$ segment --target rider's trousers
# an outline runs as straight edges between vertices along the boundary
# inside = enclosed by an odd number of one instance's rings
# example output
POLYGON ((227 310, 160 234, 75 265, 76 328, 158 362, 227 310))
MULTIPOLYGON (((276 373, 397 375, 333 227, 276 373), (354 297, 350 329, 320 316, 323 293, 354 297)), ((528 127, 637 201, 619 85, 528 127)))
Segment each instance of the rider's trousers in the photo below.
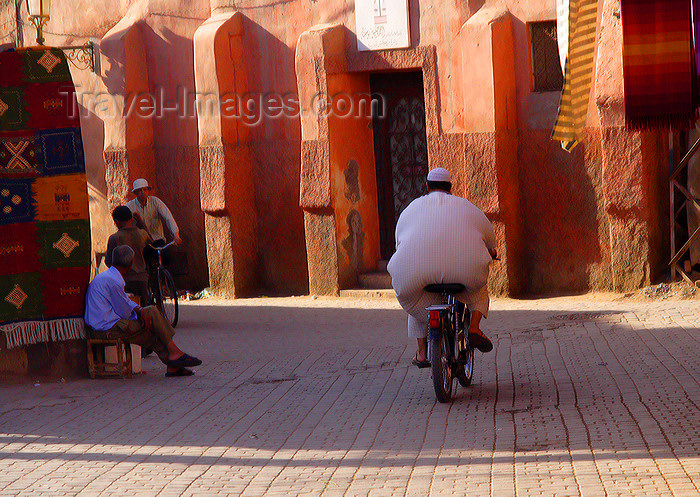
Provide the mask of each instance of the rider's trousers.
MULTIPOLYGON (((408 312, 408 336, 412 338, 423 338, 427 337, 428 315, 425 308, 431 305, 441 303, 441 295, 423 291, 417 302, 408 312)), ((457 300, 467 305, 471 311, 480 311, 486 319, 489 308, 489 296, 487 287, 485 286, 474 292, 463 292, 455 296, 457 300)))

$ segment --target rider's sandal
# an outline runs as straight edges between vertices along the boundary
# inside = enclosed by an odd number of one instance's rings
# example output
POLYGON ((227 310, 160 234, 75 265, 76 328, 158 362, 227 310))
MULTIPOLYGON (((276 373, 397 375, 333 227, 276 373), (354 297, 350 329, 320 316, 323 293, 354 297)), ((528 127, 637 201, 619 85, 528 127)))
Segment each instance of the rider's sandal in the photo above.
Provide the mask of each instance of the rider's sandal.
POLYGON ((468 332, 468 338, 469 344, 477 349, 483 353, 490 352, 493 348, 492 342, 482 333, 478 333, 468 332))
POLYGON ((412 360, 412 364, 418 367, 419 368, 426 368, 430 367, 430 362, 427 360, 423 361, 419 361, 417 358, 417 352, 412 360))

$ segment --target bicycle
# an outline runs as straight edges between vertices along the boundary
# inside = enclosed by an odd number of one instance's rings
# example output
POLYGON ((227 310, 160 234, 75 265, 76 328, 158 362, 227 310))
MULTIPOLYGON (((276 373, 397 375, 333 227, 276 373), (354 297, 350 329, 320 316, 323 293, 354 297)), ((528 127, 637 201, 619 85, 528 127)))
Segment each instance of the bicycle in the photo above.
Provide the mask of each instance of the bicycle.
POLYGON ((472 383, 474 365, 474 347, 470 345, 465 332, 465 323, 469 323, 471 312, 467 306, 457 301, 453 294, 460 293, 466 289, 462 284, 430 284, 425 287, 426 292, 441 294, 442 303, 433 305, 427 307, 429 321, 428 356, 430 360, 433 383, 438 402, 445 403, 451 400, 453 381, 455 377, 464 388, 472 383))
POLYGON ((155 266, 149 273, 149 291, 151 299, 169 323, 174 327, 177 325, 179 317, 179 309, 177 293, 173 278, 168 270, 163 266, 162 259, 162 252, 176 242, 172 241, 169 243, 160 247, 149 244, 150 248, 156 251, 157 255, 157 262, 155 266))

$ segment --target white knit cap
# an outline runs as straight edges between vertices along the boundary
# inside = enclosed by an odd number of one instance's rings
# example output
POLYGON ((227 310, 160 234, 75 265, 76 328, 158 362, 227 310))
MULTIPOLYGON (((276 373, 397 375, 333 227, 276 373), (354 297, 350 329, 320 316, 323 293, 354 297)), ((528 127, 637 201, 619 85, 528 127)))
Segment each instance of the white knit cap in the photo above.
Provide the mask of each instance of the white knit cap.
POLYGON ((443 168, 439 167, 433 169, 428 173, 427 178, 428 181, 443 182, 451 182, 451 177, 449 171, 443 168))
POLYGON ((144 178, 139 178, 134 181, 133 184, 132 192, 134 192, 137 190, 144 188, 150 189, 151 188, 148 184, 147 180, 143 179, 144 178))

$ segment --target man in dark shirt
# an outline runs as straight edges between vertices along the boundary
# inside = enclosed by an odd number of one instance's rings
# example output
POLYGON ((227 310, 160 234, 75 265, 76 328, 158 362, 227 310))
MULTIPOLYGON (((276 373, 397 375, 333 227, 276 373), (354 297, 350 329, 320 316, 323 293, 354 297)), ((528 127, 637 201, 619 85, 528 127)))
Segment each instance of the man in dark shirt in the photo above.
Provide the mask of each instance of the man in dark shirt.
POLYGON ((105 262, 108 268, 112 266, 112 252, 117 246, 124 245, 131 247, 135 254, 133 264, 125 278, 125 291, 140 297, 140 303, 143 307, 149 304, 148 293, 148 273, 143 253, 145 247, 153 241, 147 231, 133 226, 132 212, 127 206, 120 206, 114 209, 112 216, 118 231, 109 237, 108 242, 105 262))

